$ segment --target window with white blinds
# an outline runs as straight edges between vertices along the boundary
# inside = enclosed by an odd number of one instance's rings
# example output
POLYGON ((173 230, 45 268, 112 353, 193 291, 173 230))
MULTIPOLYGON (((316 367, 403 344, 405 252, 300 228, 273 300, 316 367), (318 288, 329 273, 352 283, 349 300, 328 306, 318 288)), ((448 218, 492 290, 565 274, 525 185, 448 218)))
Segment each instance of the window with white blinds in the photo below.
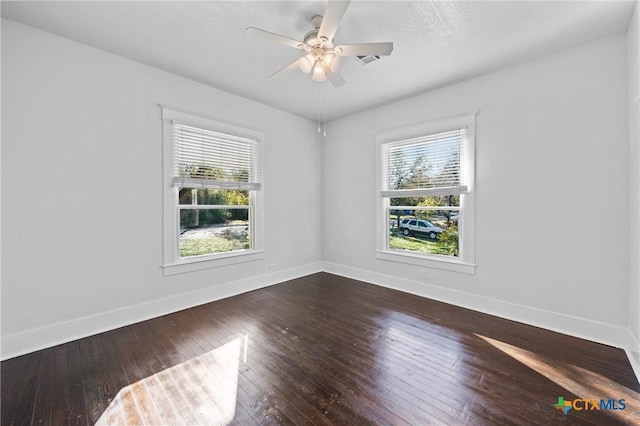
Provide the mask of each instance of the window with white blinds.
POLYGON ((459 194, 467 192, 466 176, 462 160, 465 156, 464 148, 467 131, 466 127, 454 130, 386 143, 381 146, 382 176, 382 197, 389 197, 426 196, 450 194, 459 194))
POLYGON ((168 275, 264 259, 264 201, 262 171, 262 147, 264 136, 262 132, 217 121, 212 119, 162 107, 163 135, 163 242, 164 274, 168 275))
POLYGON ((250 190, 259 190, 262 182, 262 172, 261 168, 262 160, 260 141, 235 136, 172 121, 171 125, 175 149, 174 160, 174 173, 173 186, 184 188, 200 188, 250 190))
POLYGON ((378 143, 378 208, 377 257, 381 259, 474 274, 475 245, 474 174, 475 113, 431 122, 421 123, 379 133, 375 136, 378 143))

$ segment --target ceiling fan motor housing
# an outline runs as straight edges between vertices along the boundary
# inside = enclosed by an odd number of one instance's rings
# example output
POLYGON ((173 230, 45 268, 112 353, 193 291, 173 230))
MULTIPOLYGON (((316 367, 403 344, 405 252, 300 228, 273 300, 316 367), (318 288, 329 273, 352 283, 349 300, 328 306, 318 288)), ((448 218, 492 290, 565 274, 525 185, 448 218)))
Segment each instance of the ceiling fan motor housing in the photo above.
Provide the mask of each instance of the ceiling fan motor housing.
POLYGON ((303 40, 305 44, 313 48, 313 47, 317 46, 321 44, 321 40, 318 36, 318 28, 312 30, 306 34, 303 40))

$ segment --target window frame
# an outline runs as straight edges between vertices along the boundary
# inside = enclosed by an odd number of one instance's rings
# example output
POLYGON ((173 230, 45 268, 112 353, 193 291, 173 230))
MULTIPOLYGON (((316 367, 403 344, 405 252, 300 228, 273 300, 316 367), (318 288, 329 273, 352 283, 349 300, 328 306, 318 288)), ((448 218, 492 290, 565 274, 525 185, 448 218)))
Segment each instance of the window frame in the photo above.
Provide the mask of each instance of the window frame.
POLYGON ((165 276, 247 262, 264 259, 265 255, 264 244, 264 203, 263 199, 264 185, 258 190, 249 190, 249 223, 252 249, 181 258, 179 254, 180 229, 180 210, 185 206, 179 204, 178 187, 174 186, 175 147, 173 137, 172 123, 175 122, 216 132, 256 140, 262 145, 264 142, 264 133, 257 131, 221 122, 208 118, 179 111, 161 106, 162 110, 163 132, 163 260, 162 268, 165 276))
POLYGON ((475 126, 477 111, 473 111, 465 114, 427 121, 375 133, 376 143, 376 194, 377 199, 376 220, 377 225, 376 252, 376 258, 383 260, 410 264, 427 268, 441 269, 474 275, 476 266, 475 261, 475 126), (389 233, 388 212, 391 197, 385 195, 382 183, 383 176, 382 153, 384 145, 407 139, 423 137, 453 130, 466 127, 466 137, 462 140, 464 157, 461 161, 461 168, 464 167, 466 192, 460 194, 459 221, 459 257, 398 250, 389 248, 389 233))

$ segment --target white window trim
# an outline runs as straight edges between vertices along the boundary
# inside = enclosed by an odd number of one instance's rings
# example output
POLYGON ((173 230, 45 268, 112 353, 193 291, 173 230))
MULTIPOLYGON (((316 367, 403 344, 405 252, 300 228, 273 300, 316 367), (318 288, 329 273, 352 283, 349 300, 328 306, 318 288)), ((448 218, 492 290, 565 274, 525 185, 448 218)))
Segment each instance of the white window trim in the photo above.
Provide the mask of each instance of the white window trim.
POLYGON ((185 124, 227 134, 258 140, 262 143, 264 139, 264 134, 257 131, 174 110, 161 106, 162 110, 163 130, 163 259, 162 269, 165 276, 265 259, 266 255, 264 247, 264 213, 263 190, 253 191, 250 197, 250 211, 252 215, 252 249, 180 259, 178 251, 179 237, 179 221, 178 190, 174 185, 174 143, 172 135, 171 122, 175 121, 185 124))
POLYGON ((378 207, 376 217, 377 229, 376 242, 377 246, 376 257, 381 260, 410 264, 428 268, 433 268, 475 275, 475 125, 477 110, 462 115, 443 118, 383 131, 376 133, 376 186, 378 207), (389 235, 388 229, 387 210, 389 199, 384 195, 390 195, 382 190, 381 146, 390 142, 444 132, 460 127, 467 127, 467 135, 464 148, 466 156, 465 168, 467 172, 466 193, 460 197, 460 209, 462 217, 460 223, 461 229, 459 242, 460 252, 460 258, 429 254, 419 254, 414 252, 389 249, 388 241, 389 235))

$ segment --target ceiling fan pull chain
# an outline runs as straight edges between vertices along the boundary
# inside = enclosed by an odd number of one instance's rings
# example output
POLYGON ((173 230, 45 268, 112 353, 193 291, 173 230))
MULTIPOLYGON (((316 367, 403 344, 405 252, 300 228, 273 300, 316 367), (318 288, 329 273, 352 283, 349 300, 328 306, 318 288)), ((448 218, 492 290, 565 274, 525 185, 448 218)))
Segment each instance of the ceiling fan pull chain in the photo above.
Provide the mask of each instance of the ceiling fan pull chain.
MULTIPOLYGON (((323 137, 326 137, 327 133, 326 132, 326 93, 323 92, 322 94, 323 100, 323 129, 324 127, 323 133, 323 137)), ((321 87, 321 91, 323 90, 321 87)))
POLYGON ((318 88, 318 99, 317 106, 318 104, 317 117, 317 125, 318 123, 317 132, 320 133, 321 133, 321 119, 320 121, 321 115, 320 107, 321 93, 321 88, 318 88))

